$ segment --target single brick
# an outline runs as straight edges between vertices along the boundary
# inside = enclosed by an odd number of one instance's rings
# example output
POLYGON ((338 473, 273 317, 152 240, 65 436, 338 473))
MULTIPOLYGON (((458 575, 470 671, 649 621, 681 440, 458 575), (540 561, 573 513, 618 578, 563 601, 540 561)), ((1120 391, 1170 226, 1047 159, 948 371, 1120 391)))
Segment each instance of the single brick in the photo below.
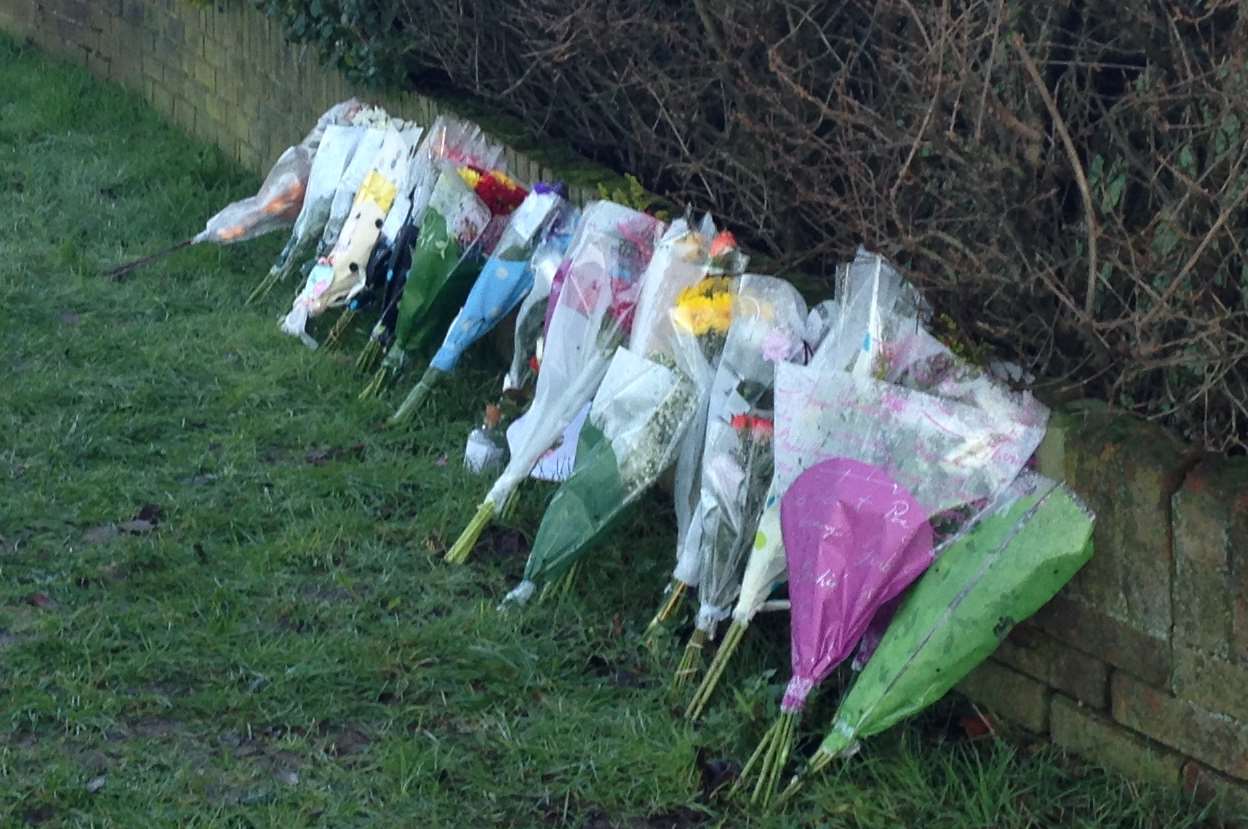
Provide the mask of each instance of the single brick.
POLYGON ((145 19, 146 3, 141 0, 123 0, 122 7, 122 19, 129 23, 136 25, 141 25, 145 19))
POLYGON ((1058 695, 1053 698, 1051 709, 1051 740, 1061 748, 1114 770, 1130 778, 1150 781, 1170 786, 1176 785, 1183 760, 1181 756, 1081 706, 1074 700, 1058 695))
POLYGON ((1048 712, 1050 692, 1044 684, 995 661, 989 660, 978 667, 959 684, 957 690, 972 700, 985 706, 1004 718, 1017 724, 1029 731, 1040 734, 1048 731, 1048 712))
POLYGON ((1176 645, 1174 653, 1173 691, 1177 697, 1193 701, 1211 712, 1229 715, 1248 724, 1248 667, 1223 657, 1176 645))
POLYGON ((1192 702, 1179 699, 1142 683, 1122 673, 1115 673, 1111 681, 1112 713, 1116 721, 1203 762, 1217 770, 1248 781, 1248 726, 1227 715, 1211 712, 1192 702))
POLYGON ((1248 829, 1248 784, 1235 781, 1210 769, 1195 761, 1189 760, 1183 766, 1181 774, 1184 790, 1200 801, 1207 802, 1217 799, 1219 817, 1231 822, 1227 829, 1248 829))
POLYGON ((162 84, 153 84, 151 103, 156 110, 166 117, 172 118, 174 113, 174 97, 166 87, 162 84))
POLYGON ((1096 709, 1106 709, 1108 699, 1108 667, 1104 662, 1060 642, 1047 635, 1034 625, 1027 624, 1016 627, 993 655, 999 661, 1046 683, 1057 690, 1061 691, 1096 709))
POLYGON ((200 57, 194 61, 193 67, 192 76, 207 89, 213 89, 215 86, 215 71, 213 66, 208 59, 200 57))
POLYGON ((1134 627, 1116 620, 1093 608, 1060 594, 1037 613, 1034 622, 1044 632, 1086 654, 1092 655, 1155 686, 1168 687, 1171 676, 1171 650, 1168 640, 1153 637, 1134 627))

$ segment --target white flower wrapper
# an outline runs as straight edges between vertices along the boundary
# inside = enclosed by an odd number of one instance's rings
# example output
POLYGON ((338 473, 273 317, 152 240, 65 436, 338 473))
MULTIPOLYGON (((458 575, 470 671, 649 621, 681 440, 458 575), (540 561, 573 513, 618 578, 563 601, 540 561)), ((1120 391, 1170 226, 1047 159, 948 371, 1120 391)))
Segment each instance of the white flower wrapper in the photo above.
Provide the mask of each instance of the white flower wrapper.
POLYGON ((609 202, 597 202, 586 208, 583 226, 568 251, 567 274, 549 324, 532 407, 526 415, 533 422, 522 445, 512 446, 512 456, 506 468, 484 499, 496 509, 501 508, 546 450, 552 446, 580 408, 594 396, 616 348, 626 340, 642 273, 663 224, 648 216, 609 202))
MULTIPOLYGON (((318 345, 305 331, 308 319, 346 301, 363 287, 368 259, 377 240, 382 226, 398 192, 396 182, 401 172, 405 173, 409 143, 402 133, 392 126, 385 130, 380 147, 370 162, 370 168, 354 195, 350 212, 343 223, 333 249, 313 266, 300 293, 280 326, 283 332, 297 337, 311 349, 318 345)), ((335 207, 341 191, 341 187, 335 195, 335 207)))
POLYGON ((696 572, 678 562, 678 575, 696 576, 696 581, 680 580, 699 588, 698 629, 713 635, 715 624, 727 617, 740 588, 742 574, 772 476, 772 392, 777 369, 791 359, 804 357, 807 308, 799 293, 788 283, 775 277, 743 276, 733 304, 732 321, 711 389, 701 468, 700 499, 691 521, 699 537, 696 572))
POLYGON ((270 271, 271 279, 284 279, 311 254, 324 229, 338 184, 367 129, 363 127, 334 124, 326 128, 313 161, 303 204, 295 223, 289 240, 270 271))
POLYGON ((343 225, 349 216, 358 190, 369 173, 373 169, 385 142, 389 137, 394 153, 401 152, 401 139, 397 130, 391 127, 368 127, 360 138, 355 151, 339 181, 331 201, 330 210, 323 229, 317 252, 319 256, 332 248, 339 238, 343 225))

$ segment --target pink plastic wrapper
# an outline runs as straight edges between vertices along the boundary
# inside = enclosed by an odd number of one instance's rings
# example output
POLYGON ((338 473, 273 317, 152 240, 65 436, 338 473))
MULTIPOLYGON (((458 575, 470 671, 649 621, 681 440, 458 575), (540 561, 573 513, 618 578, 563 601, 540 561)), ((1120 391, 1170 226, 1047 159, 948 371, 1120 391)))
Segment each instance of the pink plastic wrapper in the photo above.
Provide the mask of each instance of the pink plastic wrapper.
POLYGON ((783 698, 782 711, 800 711, 811 690, 851 653, 879 608, 893 600, 926 569, 933 559, 933 532, 924 509, 908 490, 878 467, 843 457, 817 463, 798 477, 781 501, 781 523, 789 572, 789 594, 791 605, 791 678, 783 698))

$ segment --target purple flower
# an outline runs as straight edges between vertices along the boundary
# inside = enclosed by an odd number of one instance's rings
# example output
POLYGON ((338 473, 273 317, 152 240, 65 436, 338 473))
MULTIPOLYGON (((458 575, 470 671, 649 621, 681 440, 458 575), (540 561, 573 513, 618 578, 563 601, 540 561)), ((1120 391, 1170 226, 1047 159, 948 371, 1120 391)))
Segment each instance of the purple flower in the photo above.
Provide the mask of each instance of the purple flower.
POLYGON ((793 351, 794 344, 785 331, 774 329, 767 333, 762 344, 762 352, 765 359, 770 362, 777 363, 787 360, 793 351))
POLYGON ((566 199, 568 198, 567 187, 562 181, 550 183, 544 182, 537 182, 533 187, 533 192, 540 194, 554 194, 566 199))

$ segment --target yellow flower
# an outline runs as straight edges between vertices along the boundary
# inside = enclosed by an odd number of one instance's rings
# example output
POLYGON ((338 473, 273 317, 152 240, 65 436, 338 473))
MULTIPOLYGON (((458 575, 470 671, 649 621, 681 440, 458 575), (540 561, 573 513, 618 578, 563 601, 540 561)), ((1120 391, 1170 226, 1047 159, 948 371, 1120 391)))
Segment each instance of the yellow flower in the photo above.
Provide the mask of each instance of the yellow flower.
POLYGON ((512 189, 516 189, 520 187, 518 181, 500 170, 494 170, 489 174, 502 184, 512 189))
POLYGON ((470 167, 459 167, 458 173, 470 189, 475 189, 480 181, 481 176, 480 173, 470 167))
POLYGON ((673 313, 673 320, 675 324, 696 336, 700 336, 710 332, 726 332, 731 322, 734 300, 733 294, 727 290, 728 282, 717 278, 705 280, 682 291, 673 313))
POLYGON ((712 326, 716 331, 726 332, 730 326, 733 316, 734 298, 732 294, 725 292, 721 292, 712 296, 712 326))

